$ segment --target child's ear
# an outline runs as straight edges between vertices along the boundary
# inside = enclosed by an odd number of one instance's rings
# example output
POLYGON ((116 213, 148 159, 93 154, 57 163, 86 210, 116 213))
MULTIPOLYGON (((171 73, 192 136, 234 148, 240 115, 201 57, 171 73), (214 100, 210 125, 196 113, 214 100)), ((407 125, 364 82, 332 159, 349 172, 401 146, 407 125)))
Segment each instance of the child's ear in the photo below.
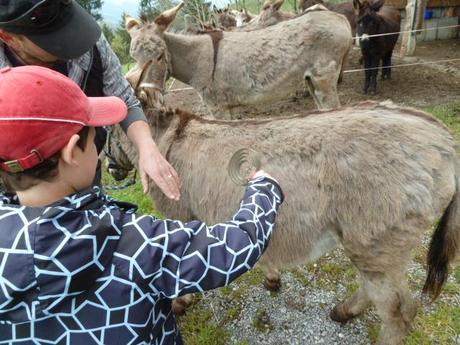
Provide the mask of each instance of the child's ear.
POLYGON ((66 164, 74 166, 78 165, 78 163, 75 159, 75 150, 80 149, 77 145, 77 143, 80 138, 79 134, 74 134, 69 140, 65 147, 61 149, 61 158, 66 164))

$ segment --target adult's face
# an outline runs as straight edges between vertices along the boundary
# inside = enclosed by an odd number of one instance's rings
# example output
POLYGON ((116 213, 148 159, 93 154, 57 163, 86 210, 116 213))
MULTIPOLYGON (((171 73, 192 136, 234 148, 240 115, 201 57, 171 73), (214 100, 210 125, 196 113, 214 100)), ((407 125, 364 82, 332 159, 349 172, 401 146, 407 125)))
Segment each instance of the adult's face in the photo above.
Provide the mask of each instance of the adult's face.
POLYGON ((48 67, 58 61, 59 59, 55 56, 51 54, 44 50, 22 35, 18 35, 3 33, 2 39, 13 51, 17 56, 24 64, 31 65, 38 65, 48 67))

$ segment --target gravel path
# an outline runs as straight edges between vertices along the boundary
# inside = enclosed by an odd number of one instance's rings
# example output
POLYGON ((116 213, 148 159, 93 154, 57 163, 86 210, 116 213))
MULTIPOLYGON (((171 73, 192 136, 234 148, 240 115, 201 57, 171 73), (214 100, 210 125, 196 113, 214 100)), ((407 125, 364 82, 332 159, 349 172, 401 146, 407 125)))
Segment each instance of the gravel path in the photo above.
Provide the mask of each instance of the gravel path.
MULTIPOLYGON (((337 249, 331 254, 320 260, 317 265, 304 266, 282 274, 282 286, 279 292, 271 293, 260 284, 261 277, 252 278, 250 283, 244 278, 233 283, 229 287, 207 292, 198 304, 211 311, 215 322, 224 326, 232 335, 229 345, 278 345, 282 344, 297 345, 370 345, 375 338, 380 321, 372 309, 344 325, 335 322, 330 319, 329 313, 338 300, 345 298, 352 279, 348 273, 350 265, 349 260, 345 258, 341 250, 337 249), (322 265, 335 265, 339 271, 332 273, 324 273, 322 265), (234 317, 228 317, 232 312, 234 317), (373 337, 368 333, 373 331, 373 337), (324 288, 325 282, 328 288, 324 288)), ((420 301, 420 290, 426 275, 424 267, 415 260, 408 268, 409 281, 415 298, 420 301)), ((438 301, 448 305, 460 306, 460 294, 449 294, 443 293, 438 301)), ((424 305, 418 312, 425 313, 435 312, 439 305, 435 303, 431 305, 424 305)), ((460 344, 460 329, 449 344, 460 344)), ((424 247, 428 246, 429 236, 424 239, 424 247)), ((452 274, 448 281, 456 284, 452 274)), ((420 255, 424 257, 423 250, 420 255)))
POLYGON ((314 344, 347 345, 370 344, 365 322, 361 319, 357 319, 344 327, 329 318, 329 312, 335 303, 336 299, 335 293, 313 288, 308 288, 301 285, 291 273, 283 274, 283 288, 274 297, 262 287, 254 287, 246 297, 243 305, 244 311, 241 318, 231 323, 229 327, 233 334, 232 342, 245 340, 252 344, 268 345, 289 344, 295 345, 314 344), (254 327, 254 320, 258 320, 262 324, 267 324, 267 332, 262 332, 254 327))

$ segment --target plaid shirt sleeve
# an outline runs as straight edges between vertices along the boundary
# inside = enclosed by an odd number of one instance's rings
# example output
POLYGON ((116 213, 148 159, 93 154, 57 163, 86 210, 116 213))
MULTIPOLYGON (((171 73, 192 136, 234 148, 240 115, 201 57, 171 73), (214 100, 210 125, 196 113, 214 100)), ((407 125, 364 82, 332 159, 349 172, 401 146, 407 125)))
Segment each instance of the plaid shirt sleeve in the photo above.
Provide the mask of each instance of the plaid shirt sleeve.
POLYGON ((282 192, 278 185, 270 179, 262 177, 251 181, 246 190, 239 209, 230 221, 216 224, 211 226, 199 221, 183 222, 172 220, 160 220, 150 216, 131 215, 131 221, 126 223, 119 248, 132 246, 130 254, 125 253, 126 259, 135 260, 137 269, 142 269, 142 285, 147 286, 155 294, 168 298, 174 298, 187 293, 203 291, 226 285, 254 266, 268 245, 274 226, 276 214, 283 200, 282 192))
POLYGON ((106 96, 117 96, 124 100, 128 107, 128 114, 125 120, 123 120, 120 124, 125 132, 130 124, 136 121, 141 120, 146 121, 146 118, 139 101, 135 96, 134 91, 129 83, 123 75, 122 67, 118 58, 103 35, 102 34, 100 39, 97 43, 97 47, 101 55, 102 65, 104 71, 103 78, 104 87, 103 91, 106 96))

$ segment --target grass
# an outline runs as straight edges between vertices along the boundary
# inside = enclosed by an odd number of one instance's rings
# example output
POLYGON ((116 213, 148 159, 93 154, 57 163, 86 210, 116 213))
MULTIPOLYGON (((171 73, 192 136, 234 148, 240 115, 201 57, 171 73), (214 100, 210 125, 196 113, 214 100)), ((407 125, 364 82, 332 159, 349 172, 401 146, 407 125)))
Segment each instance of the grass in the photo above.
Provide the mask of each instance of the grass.
POLYGON ((194 305, 187 312, 185 316, 181 318, 180 326, 182 334, 187 345, 227 345, 231 335, 215 318, 211 310, 203 305, 194 305))
POLYGON ((104 169, 103 173, 102 180, 105 190, 107 194, 116 199, 132 203, 138 205, 138 212, 144 214, 152 214, 158 217, 163 218, 160 212, 158 212, 155 208, 154 202, 148 197, 143 193, 143 189, 142 184, 139 177, 136 175, 136 183, 133 185, 121 190, 112 190, 109 188, 123 185, 127 180, 120 182, 115 181, 104 169))
MULTIPOLYGON (((198 302, 187 311, 186 315, 180 318, 180 326, 186 345, 222 345, 230 343, 231 334, 226 327, 226 323, 236 319, 244 312, 239 305, 240 301, 245 298, 246 292, 254 286, 263 282, 264 275, 261 269, 255 268, 238 279, 239 288, 227 287, 221 289, 221 295, 228 307, 226 313, 218 316, 223 320, 217 320, 204 299, 198 302)), ((460 338, 460 306, 451 303, 452 297, 460 295, 460 265, 452 269, 452 279, 447 283, 439 301, 430 308, 421 308, 413 324, 414 328, 405 341, 404 345, 429 345, 433 344, 448 345, 457 345, 460 338)), ((345 284, 349 294, 357 288, 355 281, 356 271, 347 260, 343 265, 334 264, 325 259, 320 259, 314 264, 291 271, 302 284, 321 288, 331 291, 335 291, 338 280, 345 284)), ((139 178, 135 185, 120 191, 108 191, 108 194, 118 199, 135 203, 139 205, 139 212, 159 215, 155 210, 154 203, 143 194, 139 178)), ((434 106, 423 109, 433 114, 450 128, 456 138, 460 143, 460 102, 434 106)), ((261 309, 251 325, 262 332, 269 331, 271 326, 261 309)), ((380 324, 366 314, 364 318, 368 324, 368 331, 371 341, 375 341, 378 337, 380 324)), ((424 265, 426 252, 425 248, 419 248, 414 251, 414 258, 417 263, 424 265)), ((412 277, 411 284, 413 291, 420 291, 425 277, 412 277)), ((113 185, 117 183, 105 173, 102 179, 106 185, 113 185)), ((243 340, 233 345, 250 345, 249 341, 243 340)))
POLYGON ((424 110, 431 113, 449 127, 454 134, 456 139, 460 144, 460 102, 454 102, 454 103, 439 105, 425 108, 424 110))
POLYGON ((125 74, 130 70, 137 64, 133 62, 131 63, 123 64, 122 66, 123 74, 125 74))

